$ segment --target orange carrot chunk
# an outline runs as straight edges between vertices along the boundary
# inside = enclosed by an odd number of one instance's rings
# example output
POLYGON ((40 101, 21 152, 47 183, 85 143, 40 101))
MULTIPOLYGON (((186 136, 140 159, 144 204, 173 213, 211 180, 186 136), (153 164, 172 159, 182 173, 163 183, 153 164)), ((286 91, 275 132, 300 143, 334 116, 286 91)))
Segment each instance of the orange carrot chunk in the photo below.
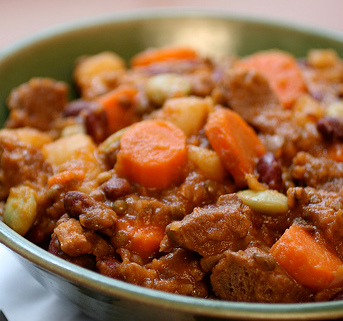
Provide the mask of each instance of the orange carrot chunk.
POLYGON ((134 224, 120 219, 117 223, 118 230, 125 232, 127 236, 128 242, 126 246, 129 250, 137 254, 143 259, 147 259, 152 256, 159 251, 160 243, 164 236, 164 228, 152 225, 146 225, 135 222, 134 224))
POLYGON ((338 269, 342 266, 343 262, 337 255, 329 251, 325 245, 314 237, 304 228, 294 223, 290 228, 286 230, 279 240, 274 244, 270 250, 270 252, 279 265, 283 267, 297 282, 314 290, 321 290, 329 287, 339 273, 337 273, 338 269))
POLYGON ((237 62, 235 66, 247 70, 254 70, 264 75, 269 82, 272 88, 276 93, 285 108, 291 108, 298 97, 307 92, 305 83, 302 76, 301 71, 294 57, 285 52, 274 50, 254 54, 237 62))
POLYGON ((52 187, 51 186, 53 185, 58 184, 64 185, 73 180, 83 181, 85 178, 85 174, 83 170, 68 170, 55 174, 56 175, 50 177, 48 181, 48 186, 52 187))
POLYGON ((173 60, 183 60, 194 59, 198 57, 196 51, 190 48, 186 47, 171 47, 167 47, 157 48, 153 48, 145 50, 134 56, 131 60, 131 66, 136 67, 147 66, 154 63, 163 62, 173 60))
POLYGON ((120 142, 120 150, 117 156, 117 162, 115 168, 118 174, 127 178, 132 182, 138 183, 149 188, 165 188, 170 186, 175 183, 179 182, 183 175, 183 168, 186 162, 187 158, 186 137, 182 130, 169 122, 160 120, 146 120, 138 123, 134 124, 124 132, 120 142))
POLYGON ((217 152, 222 161, 225 168, 230 172, 238 186, 242 187, 246 186, 246 174, 252 174, 258 158, 262 156, 266 151, 265 147, 253 129, 235 112, 228 109, 220 108, 211 113, 208 118, 205 128, 205 132, 213 149, 217 152))
POLYGON ((135 87, 127 85, 122 85, 111 91, 97 98, 97 100, 103 107, 106 113, 107 118, 108 122, 109 134, 113 133, 129 125, 138 120, 133 107, 135 98, 137 94, 137 90, 135 87))

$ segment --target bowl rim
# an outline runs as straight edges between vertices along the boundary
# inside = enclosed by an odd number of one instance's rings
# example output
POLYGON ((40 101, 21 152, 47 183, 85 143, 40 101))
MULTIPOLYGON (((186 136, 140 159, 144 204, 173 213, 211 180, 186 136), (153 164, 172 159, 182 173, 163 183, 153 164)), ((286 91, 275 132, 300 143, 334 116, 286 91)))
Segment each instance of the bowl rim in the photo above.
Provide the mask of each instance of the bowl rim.
POLYGON ((305 33, 310 35, 317 34, 315 35, 342 42, 343 40, 343 31, 307 23, 295 22, 288 19, 280 19, 258 15, 246 14, 221 10, 217 8, 183 7, 157 7, 155 8, 149 8, 126 10, 120 11, 113 13, 103 14, 87 17, 79 18, 75 20, 57 24, 46 28, 43 30, 34 32, 33 34, 21 38, 0 48, 0 60, 11 54, 27 47, 33 46, 42 41, 56 37, 61 36, 66 32, 73 32, 98 26, 104 26, 108 24, 166 18, 206 18, 230 20, 233 22, 246 22, 263 26, 276 27, 286 29, 290 31, 305 33))
MULTIPOLYGON (((25 239, 7 226, 0 219, 0 242, 20 256, 46 271, 53 273, 69 281, 112 297, 120 298, 169 309, 215 317, 252 318, 257 319, 274 318, 287 320, 303 318, 310 318, 315 319, 339 317, 343 316, 343 301, 285 304, 273 304, 223 301, 189 297, 150 289, 113 279, 70 263, 50 253, 25 239)), ((27 48, 64 34, 90 28, 125 22, 139 21, 164 18, 208 18, 229 20, 235 22, 246 22, 263 26, 276 27, 311 35, 317 35, 325 38, 343 43, 343 33, 336 30, 305 24, 256 16, 233 13, 207 8, 174 8, 138 9, 79 19, 72 22, 68 22, 51 27, 8 45, 0 50, 0 61, 27 48)))

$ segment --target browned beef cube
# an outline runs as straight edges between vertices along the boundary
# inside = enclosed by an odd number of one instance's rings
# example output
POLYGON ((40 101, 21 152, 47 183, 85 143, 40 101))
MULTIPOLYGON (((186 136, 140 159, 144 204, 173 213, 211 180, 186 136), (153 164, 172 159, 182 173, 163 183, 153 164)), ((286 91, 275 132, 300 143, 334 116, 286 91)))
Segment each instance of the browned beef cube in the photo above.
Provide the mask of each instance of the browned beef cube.
POLYGON ((300 285, 292 278, 279 266, 275 262, 269 254, 255 247, 251 247, 243 251, 235 252, 229 251, 225 252, 222 258, 217 265, 212 269, 211 282, 215 295, 224 300, 235 301, 275 303, 281 303, 304 302, 309 301, 311 294, 310 290, 300 285))
POLYGON ((293 160, 293 164, 291 173, 293 178, 297 180, 301 185, 312 187, 319 189, 324 189, 328 191, 339 192, 339 191, 343 185, 343 163, 336 162, 327 158, 323 157, 318 158, 314 157, 307 153, 303 152, 299 152, 293 160))
POLYGON ((234 194, 230 194, 225 200, 222 205, 203 208, 197 208, 190 214, 180 221, 176 221, 168 225, 166 229, 166 233, 173 243, 178 246, 192 250, 205 257, 218 254, 230 249, 238 250, 246 246, 248 233, 251 226, 250 215, 251 217, 251 211, 249 207, 245 206, 239 198, 234 194))
POLYGON ((67 86, 65 83, 56 81, 48 78, 33 78, 28 82, 13 90, 10 95, 8 101, 8 106, 10 110, 10 116, 5 126, 12 128, 25 127, 32 127, 43 130, 48 130, 52 121, 54 121, 60 114, 67 102, 67 86))
POLYGON ((326 240, 338 253, 343 258, 343 198, 341 194, 322 190, 317 190, 313 188, 309 187, 304 188, 300 187, 296 187, 288 190, 288 194, 290 210, 298 216, 303 218, 304 220, 313 225, 319 230, 326 240))
POLYGON ((31 145, 25 144, 14 137, 2 137, 0 140, 0 199, 3 199, 7 197, 11 187, 29 182, 39 187, 44 186, 46 183, 49 175, 52 171, 50 165, 46 162, 41 150, 31 145))

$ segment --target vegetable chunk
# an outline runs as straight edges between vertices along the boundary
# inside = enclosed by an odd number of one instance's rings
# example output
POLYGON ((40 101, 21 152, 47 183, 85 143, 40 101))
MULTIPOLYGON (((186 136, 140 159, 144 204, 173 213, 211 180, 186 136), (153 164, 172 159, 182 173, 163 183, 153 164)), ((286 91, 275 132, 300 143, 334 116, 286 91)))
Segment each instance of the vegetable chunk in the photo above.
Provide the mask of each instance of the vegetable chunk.
POLYGON ((173 60, 179 60, 194 59, 198 56, 195 50, 185 47, 163 47, 161 48, 154 48, 148 49, 138 54, 132 58, 131 63, 131 67, 140 67, 149 65, 155 63, 163 62, 173 60))
POLYGON ((296 224, 293 224, 270 249, 270 252, 274 258, 297 282, 314 290, 320 290, 328 287, 341 272, 343 265, 343 261, 335 254, 329 251, 324 244, 317 240, 308 232, 302 227, 296 224))
POLYGON ((205 132, 214 150, 219 154, 224 166, 231 174, 239 187, 244 187, 246 184, 246 180, 245 175, 253 173, 254 167, 256 164, 256 160, 263 155, 267 150, 255 132, 237 113, 227 109, 220 108, 210 114, 207 122, 205 126, 205 132))
POLYGON ((179 181, 183 174, 183 167, 187 159, 186 137, 182 130, 169 122, 158 120, 146 120, 131 126, 128 130, 124 132, 120 142, 121 146, 120 150, 117 156, 117 162, 115 168, 119 174, 126 177, 132 182, 138 183, 150 188, 166 188, 179 181))

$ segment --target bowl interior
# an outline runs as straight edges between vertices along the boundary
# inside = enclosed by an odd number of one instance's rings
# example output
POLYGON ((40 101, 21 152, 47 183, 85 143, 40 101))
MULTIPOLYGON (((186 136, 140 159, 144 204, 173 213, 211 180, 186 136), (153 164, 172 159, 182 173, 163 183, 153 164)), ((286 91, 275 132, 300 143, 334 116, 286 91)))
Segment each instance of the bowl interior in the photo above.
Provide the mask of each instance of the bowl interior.
MULTIPOLYGON (((273 48, 283 49, 298 57, 305 56, 309 48, 333 48, 339 53, 343 53, 343 36, 335 32, 319 30, 302 26, 291 26, 287 24, 235 16, 213 11, 185 10, 167 10, 132 12, 86 20, 42 32, 0 51, 0 124, 3 124, 7 116, 6 99, 13 88, 33 77, 50 77, 72 83, 72 67, 77 57, 106 50, 112 50, 128 60, 136 53, 148 47, 176 44, 191 46, 205 54, 214 55, 232 54, 245 55, 261 50, 273 48)), ((271 317, 279 319, 339 317, 343 315, 343 303, 335 302, 313 304, 285 305, 248 304, 244 303, 218 302, 183 297, 141 288, 104 277, 65 262, 31 244, 0 222, 0 241, 26 259, 38 266, 38 270, 56 274, 74 283, 104 294, 110 297, 115 295, 149 304, 215 316, 239 317, 250 318, 257 317, 262 318, 271 317)), ((76 93, 71 85, 71 97, 75 97, 76 93)))
MULTIPOLYGON (((45 76, 71 82, 71 70, 76 58, 82 55, 94 54, 104 50, 112 50, 128 60, 136 53, 148 47, 179 44, 191 46, 205 54, 213 55, 232 54, 245 55, 260 50, 274 48, 284 49, 299 57, 304 56, 310 48, 334 48, 339 52, 343 51, 342 34, 320 30, 315 30, 299 25, 297 26, 237 16, 232 16, 216 11, 188 10, 170 10, 143 11, 136 13, 124 13, 113 16, 106 16, 91 20, 85 20, 44 31, 20 42, 6 48, 0 52, 0 107, 1 111, 5 109, 5 102, 11 89, 35 76, 45 76)), ((0 112, 0 124, 3 124, 7 114, 0 112)), ((75 91, 71 90, 71 96, 75 95, 75 91)))

